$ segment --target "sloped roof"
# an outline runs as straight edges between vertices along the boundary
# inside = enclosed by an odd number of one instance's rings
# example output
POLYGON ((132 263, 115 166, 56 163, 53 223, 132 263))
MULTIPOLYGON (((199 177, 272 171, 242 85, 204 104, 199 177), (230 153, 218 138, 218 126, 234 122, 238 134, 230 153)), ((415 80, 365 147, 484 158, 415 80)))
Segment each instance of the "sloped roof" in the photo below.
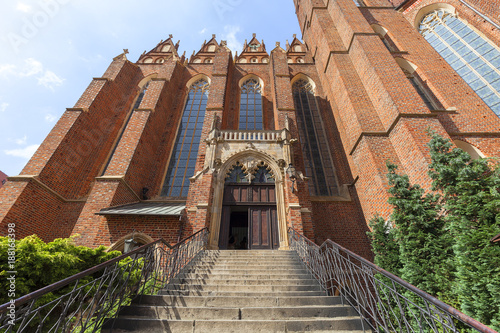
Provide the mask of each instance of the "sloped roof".
POLYGON ((180 216, 185 208, 186 207, 184 203, 152 202, 139 202, 130 204, 119 206, 102 209, 100 212, 96 213, 98 215, 137 215, 160 216, 180 216))

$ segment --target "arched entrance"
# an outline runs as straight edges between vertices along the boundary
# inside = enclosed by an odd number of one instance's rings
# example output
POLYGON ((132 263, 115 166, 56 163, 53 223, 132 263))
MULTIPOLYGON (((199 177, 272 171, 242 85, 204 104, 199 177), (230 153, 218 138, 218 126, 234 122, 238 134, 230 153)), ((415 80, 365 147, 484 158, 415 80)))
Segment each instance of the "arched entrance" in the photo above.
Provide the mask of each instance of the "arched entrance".
POLYGON ((212 203, 212 211, 210 227, 209 248, 213 249, 240 248, 245 248, 245 242, 241 243, 246 236, 246 249, 288 249, 288 245, 283 183, 283 169, 284 163, 279 163, 263 152, 248 149, 233 155, 220 165, 215 179, 214 197, 212 203), (231 238, 233 233, 238 235, 236 240, 231 238))
POLYGON ((258 163, 254 170, 247 170, 245 166, 238 161, 230 169, 225 178, 225 183, 222 206, 221 222, 218 245, 220 249, 279 249, 279 240, 276 203, 275 180, 269 167, 263 162, 258 163))

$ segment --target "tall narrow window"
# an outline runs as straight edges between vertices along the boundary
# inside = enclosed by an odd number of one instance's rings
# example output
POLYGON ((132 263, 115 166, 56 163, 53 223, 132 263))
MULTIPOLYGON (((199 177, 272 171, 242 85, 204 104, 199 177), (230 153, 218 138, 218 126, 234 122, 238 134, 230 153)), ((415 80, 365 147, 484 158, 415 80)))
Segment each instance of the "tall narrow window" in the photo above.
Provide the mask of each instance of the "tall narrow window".
POLYGON ((422 99, 423 101, 430 110, 434 110, 437 109, 434 105, 431 99, 428 95, 428 93, 424 88, 422 83, 419 77, 414 74, 412 75, 407 76, 410 82, 413 86, 422 99))
POLYGON ((416 67, 405 60, 398 58, 397 61, 400 65, 402 70, 412 85, 423 101, 430 110, 435 110, 442 109, 442 107, 438 100, 432 92, 417 73, 415 69, 416 67), (402 67, 404 63, 406 66, 402 67))
POLYGON ((171 197, 187 197, 189 186, 189 178, 194 175, 195 168, 201 136, 209 91, 209 85, 206 80, 200 79, 191 85, 186 102, 176 140, 170 161, 161 195, 171 197))
POLYGON ((150 82, 149 80, 143 87, 136 100, 133 107, 129 113, 124 125, 115 144, 106 164, 103 170, 102 175, 104 175, 105 174, 113 156, 116 150, 118 145, 120 142, 124 132, 132 116, 134 110, 138 108, 140 105, 147 90, 147 89, 150 82))
POLYGON ((455 14, 449 12, 443 9, 438 9, 426 15, 422 20, 419 29, 423 36, 492 110, 498 115, 500 115, 500 50, 473 30, 464 22, 457 18, 455 14))
POLYGON ((150 81, 148 81, 144 86, 135 103, 133 109, 137 109, 140 105, 142 101, 149 84, 150 81))
POLYGON ((239 129, 246 130, 263 130, 262 107, 261 84, 255 79, 249 79, 242 85, 241 89, 240 108, 239 125, 239 129))
POLYGON ((384 37, 381 37, 381 39, 384 45, 389 51, 390 52, 394 52, 395 50, 388 40, 384 37))
POLYGON ((311 84, 303 79, 299 79, 293 85, 293 92, 295 107, 297 111, 297 121, 304 160, 306 176, 310 177, 309 186, 311 196, 327 196, 338 195, 338 187, 327 138, 320 112, 311 84))

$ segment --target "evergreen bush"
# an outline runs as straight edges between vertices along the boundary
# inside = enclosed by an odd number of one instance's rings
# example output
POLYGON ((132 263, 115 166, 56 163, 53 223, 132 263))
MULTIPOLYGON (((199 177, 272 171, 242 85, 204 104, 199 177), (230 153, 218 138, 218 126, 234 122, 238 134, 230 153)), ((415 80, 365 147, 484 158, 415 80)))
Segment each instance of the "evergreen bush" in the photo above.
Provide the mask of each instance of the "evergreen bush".
POLYGON ((429 145, 432 161, 429 167, 429 174, 433 181, 431 191, 425 191, 418 185, 412 185, 406 175, 396 174, 397 167, 388 162, 388 177, 391 197, 388 202, 395 208, 388 221, 376 216, 370 223, 372 229, 370 233, 376 264, 447 303, 460 309, 466 314, 496 330, 500 330, 500 245, 490 243, 490 239, 500 232, 500 167, 490 159, 473 160, 469 154, 458 148, 454 148, 451 142, 438 135, 433 133, 429 145))

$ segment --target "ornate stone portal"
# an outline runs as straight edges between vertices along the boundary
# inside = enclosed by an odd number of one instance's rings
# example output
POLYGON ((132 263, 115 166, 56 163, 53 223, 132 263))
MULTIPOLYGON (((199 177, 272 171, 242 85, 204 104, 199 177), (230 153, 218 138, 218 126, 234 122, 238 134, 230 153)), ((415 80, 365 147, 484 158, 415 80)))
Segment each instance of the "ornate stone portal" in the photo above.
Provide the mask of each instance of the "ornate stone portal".
POLYGON ((209 134, 207 140, 207 148, 204 171, 214 173, 214 196, 212 204, 209 245, 210 249, 217 249, 218 247, 225 180, 227 174, 238 162, 250 174, 264 163, 270 170, 275 180, 275 187, 280 250, 288 248, 284 185, 284 168, 291 162, 291 145, 295 140, 290 138, 289 130, 285 129, 275 131, 269 130, 250 131, 240 130, 223 130, 213 129, 209 134))

